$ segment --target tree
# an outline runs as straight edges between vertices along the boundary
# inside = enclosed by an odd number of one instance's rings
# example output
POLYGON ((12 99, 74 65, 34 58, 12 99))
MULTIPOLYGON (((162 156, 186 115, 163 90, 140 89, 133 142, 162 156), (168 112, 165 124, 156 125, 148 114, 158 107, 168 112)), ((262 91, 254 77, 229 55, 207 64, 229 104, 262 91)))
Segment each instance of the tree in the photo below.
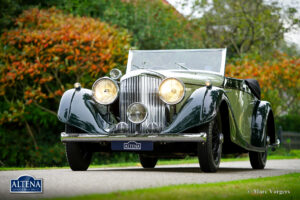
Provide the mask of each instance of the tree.
POLYGON ((194 40, 192 33, 193 31, 189 25, 189 21, 175 10, 176 9, 170 5, 163 4, 162 0, 102 0, 79 1, 77 0, 63 0, 58 3, 54 1, 54 5, 72 14, 83 16, 89 16, 100 19, 110 24, 127 29, 132 36, 131 45, 139 49, 161 49, 184 48, 197 48, 201 47, 201 40, 194 40))
POLYGON ((281 8, 276 1, 268 5, 264 0, 214 0, 210 1, 206 0, 195 0, 193 7, 193 14, 201 12, 202 16, 191 20, 195 28, 198 28, 198 32, 204 43, 205 47, 211 48, 214 47, 227 47, 229 56, 232 57, 241 57, 247 53, 253 53, 265 56, 272 55, 272 52, 277 49, 284 39, 283 37, 285 32, 296 26, 299 26, 299 19, 295 17, 296 10, 293 8, 281 8), (283 11, 285 14, 284 18, 282 15, 283 11))

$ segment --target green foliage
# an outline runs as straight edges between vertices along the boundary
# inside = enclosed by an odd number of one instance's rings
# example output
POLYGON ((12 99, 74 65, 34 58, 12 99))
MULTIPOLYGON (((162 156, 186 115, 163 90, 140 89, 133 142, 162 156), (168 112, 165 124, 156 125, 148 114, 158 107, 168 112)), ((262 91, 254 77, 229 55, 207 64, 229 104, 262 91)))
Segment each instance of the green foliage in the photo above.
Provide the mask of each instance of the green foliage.
POLYGON ((60 8, 76 15, 85 16, 90 16, 95 18, 99 18, 102 20, 119 27, 126 28, 131 34, 133 36, 132 45, 133 46, 139 49, 159 49, 182 48, 201 48, 201 40, 198 38, 193 38, 192 30, 187 19, 177 12, 172 6, 163 4, 162 0, 151 0, 153 1, 145 0, 132 1, 112 0, 93 0, 87 1, 69 0, 66 0, 54 5, 60 8))
POLYGON ((265 57, 271 56, 273 51, 279 48, 280 44, 284 43, 284 33, 288 31, 295 26, 299 26, 299 19, 296 17, 294 8, 284 8, 279 5, 277 1, 272 1, 272 4, 262 0, 224 0, 202 1, 196 0, 194 6, 194 12, 200 12, 203 16, 200 18, 193 19, 192 22, 203 41, 204 45, 209 48, 214 47, 227 47, 229 56, 232 57, 240 57, 245 55, 251 53, 265 57), (285 21, 283 23, 283 17, 285 21))
POLYGON ((0 34, 6 29, 11 27, 13 25, 13 21, 16 16, 21 13, 22 9, 21 6, 18 1, 14 0, 0 0, 0 34))
POLYGON ((15 19, 18 15, 22 13, 22 11, 27 9, 32 6, 48 6, 55 3, 59 2, 59 0, 0 0, 0 34, 1 34, 7 29, 11 29, 14 25, 15 19))
MULTIPOLYGON (((20 125, 14 124, 6 124, 4 128, 0 128, 0 166, 4 167, 11 166, 21 166, 25 167, 42 166, 64 166, 67 164, 65 156, 64 147, 59 141, 59 134, 54 134, 50 128, 48 129, 40 130, 43 134, 36 135, 36 140, 39 145, 36 149, 29 134, 20 125)), ((57 126, 57 128, 61 128, 61 126, 57 126)))
POLYGON ((277 127, 282 127, 282 130, 287 131, 292 131, 300 133, 300 115, 295 113, 296 114, 290 114, 282 116, 277 117, 276 119, 276 123, 277 127))

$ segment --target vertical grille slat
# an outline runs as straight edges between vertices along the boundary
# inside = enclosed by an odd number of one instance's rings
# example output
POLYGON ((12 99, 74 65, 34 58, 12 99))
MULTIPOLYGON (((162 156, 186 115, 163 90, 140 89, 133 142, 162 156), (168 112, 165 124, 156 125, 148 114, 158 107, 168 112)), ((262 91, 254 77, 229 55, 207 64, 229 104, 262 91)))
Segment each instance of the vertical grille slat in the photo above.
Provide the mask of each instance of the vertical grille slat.
POLYGON ((158 77, 147 75, 141 75, 137 76, 130 77, 121 81, 120 86, 120 112, 121 120, 129 124, 130 133, 134 133, 136 130, 136 126, 127 119, 127 109, 129 105, 135 102, 140 102, 144 104, 147 108, 148 112, 148 116, 146 120, 141 124, 141 132, 145 133, 147 127, 150 123, 154 122, 158 125, 161 131, 165 126, 165 106, 163 102, 159 99, 158 92, 158 87, 162 79, 158 77))

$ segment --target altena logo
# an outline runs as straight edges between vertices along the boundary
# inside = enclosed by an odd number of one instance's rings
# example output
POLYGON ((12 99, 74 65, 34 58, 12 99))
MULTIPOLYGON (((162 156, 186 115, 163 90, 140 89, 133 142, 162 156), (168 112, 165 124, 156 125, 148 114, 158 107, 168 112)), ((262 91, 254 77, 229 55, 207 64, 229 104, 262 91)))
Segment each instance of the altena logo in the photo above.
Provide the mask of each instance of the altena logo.
POLYGON ((139 143, 134 141, 130 141, 128 142, 123 144, 123 149, 126 150, 141 150, 141 143, 139 143))
POLYGON ((22 175, 24 176, 20 176, 17 180, 11 180, 10 188, 10 192, 13 193, 41 193, 42 191, 42 179, 36 179, 32 176, 28 175, 22 175))

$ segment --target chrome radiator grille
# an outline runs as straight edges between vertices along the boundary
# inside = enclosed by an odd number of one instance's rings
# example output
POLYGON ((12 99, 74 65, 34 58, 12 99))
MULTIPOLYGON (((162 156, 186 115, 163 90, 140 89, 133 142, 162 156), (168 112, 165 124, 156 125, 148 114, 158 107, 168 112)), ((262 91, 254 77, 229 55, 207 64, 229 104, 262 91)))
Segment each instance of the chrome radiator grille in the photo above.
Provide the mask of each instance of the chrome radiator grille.
POLYGON ((137 76, 134 76, 121 81, 120 86, 120 107, 121 121, 128 123, 130 132, 133 133, 136 131, 136 125, 130 122, 127 118, 126 112, 129 105, 135 102, 139 102, 144 104, 148 110, 148 116, 146 120, 141 124, 140 129, 141 132, 145 133, 147 127, 151 122, 155 122, 159 127, 161 131, 165 126, 165 107, 164 103, 160 99, 158 93, 158 88, 161 81, 161 78, 153 76, 147 75, 141 75, 137 76))

